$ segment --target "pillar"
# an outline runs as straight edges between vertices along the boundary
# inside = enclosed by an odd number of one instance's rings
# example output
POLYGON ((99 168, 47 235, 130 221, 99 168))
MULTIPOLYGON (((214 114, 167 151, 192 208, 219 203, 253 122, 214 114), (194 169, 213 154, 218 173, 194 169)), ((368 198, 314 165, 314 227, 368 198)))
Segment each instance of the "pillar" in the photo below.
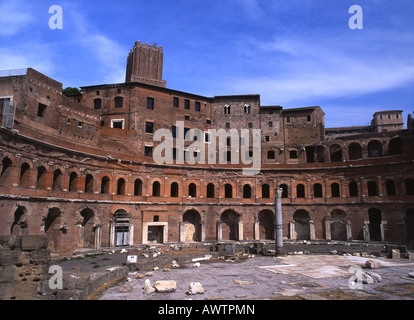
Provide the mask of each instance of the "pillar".
POLYGON ((275 191, 275 227, 276 249, 276 255, 281 255, 283 250, 283 235, 282 214, 282 203, 281 205, 282 189, 280 188, 276 188, 275 191))

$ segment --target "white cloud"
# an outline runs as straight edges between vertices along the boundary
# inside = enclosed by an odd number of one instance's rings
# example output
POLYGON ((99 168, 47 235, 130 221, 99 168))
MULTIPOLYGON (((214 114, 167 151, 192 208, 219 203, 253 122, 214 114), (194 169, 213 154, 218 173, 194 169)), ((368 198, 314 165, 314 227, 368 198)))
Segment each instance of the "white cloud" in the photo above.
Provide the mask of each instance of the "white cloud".
POLYGON ((35 19, 32 11, 31 14, 28 7, 28 4, 20 0, 12 1, 4 1, 0 3, 0 11, 1 15, 0 20, 0 36, 11 36, 16 34, 24 28, 31 22, 35 19))

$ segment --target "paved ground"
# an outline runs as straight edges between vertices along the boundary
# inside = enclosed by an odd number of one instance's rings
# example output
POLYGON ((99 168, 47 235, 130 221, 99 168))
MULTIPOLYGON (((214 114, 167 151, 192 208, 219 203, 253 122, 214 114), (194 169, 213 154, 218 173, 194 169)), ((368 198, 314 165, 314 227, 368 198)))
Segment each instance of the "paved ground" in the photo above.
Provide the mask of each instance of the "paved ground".
POLYGON ((414 300, 414 279, 408 277, 408 273, 413 272, 414 268, 414 261, 405 259, 392 259, 373 257, 362 257, 338 255, 304 254, 281 257, 258 256, 250 258, 241 259, 237 262, 216 261, 201 261, 200 268, 194 268, 192 261, 177 268, 170 268, 169 272, 161 270, 152 271, 153 276, 144 276, 141 280, 137 278, 138 274, 146 275, 146 271, 130 273, 127 278, 104 292, 100 299, 105 300, 181 300, 185 299, 202 300, 212 300, 227 299, 236 300, 265 299, 358 300, 362 299, 375 300, 414 300), (372 271, 380 275, 382 281, 370 284, 362 284, 362 289, 350 289, 349 281, 353 274, 349 272, 350 266, 359 266, 363 267, 362 271, 372 271), (148 295, 144 293, 144 282, 148 278, 152 285, 159 280, 174 280, 177 284, 177 290, 171 293, 155 293, 148 295), (200 282, 205 290, 204 294, 192 295, 188 294, 190 282, 200 282), (381 263, 381 268, 369 270, 364 267, 366 260, 375 260, 381 263))

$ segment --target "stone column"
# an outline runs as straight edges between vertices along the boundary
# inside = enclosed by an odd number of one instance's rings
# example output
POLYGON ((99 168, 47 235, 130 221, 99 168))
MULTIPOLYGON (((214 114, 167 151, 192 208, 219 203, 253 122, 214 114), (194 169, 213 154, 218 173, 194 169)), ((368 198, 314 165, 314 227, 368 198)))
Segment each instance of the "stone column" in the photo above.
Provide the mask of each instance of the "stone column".
POLYGON ((275 191, 275 227, 276 249, 276 255, 280 255, 283 254, 283 235, 282 214, 282 203, 281 205, 282 189, 280 188, 276 188, 275 191))
POLYGON ((203 220, 201 223, 200 221, 201 227, 201 242, 205 242, 206 240, 205 241, 206 237, 206 224, 203 220))
POLYGON ((260 236, 259 225, 260 222, 259 221, 255 221, 254 224, 254 236, 255 240, 260 240, 260 236))
POLYGON ((352 241, 352 226, 350 221, 349 221, 347 222, 346 223, 346 229, 347 241, 352 241))
POLYGON ((217 221, 217 240, 220 241, 222 240, 222 221, 217 221))
POLYGON ((316 239, 315 232, 315 228, 314 221, 312 220, 309 221, 310 233, 310 240, 314 240, 316 239))
POLYGON ((180 242, 184 243, 185 241, 185 224, 184 222, 180 222, 179 225, 179 242, 180 242))

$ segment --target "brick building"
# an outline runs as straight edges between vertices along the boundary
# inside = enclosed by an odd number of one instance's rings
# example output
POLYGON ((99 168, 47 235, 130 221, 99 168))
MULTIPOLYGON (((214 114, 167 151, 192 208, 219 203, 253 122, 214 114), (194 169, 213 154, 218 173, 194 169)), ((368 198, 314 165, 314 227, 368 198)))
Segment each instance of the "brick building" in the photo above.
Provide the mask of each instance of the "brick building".
MULTIPOLYGON (((0 131, 0 235, 48 235, 50 250, 57 255, 66 255, 80 247, 99 248, 158 242, 274 239, 274 188, 283 188, 283 235, 289 239, 318 239, 408 242, 414 240, 414 123, 408 116, 407 130, 393 125, 394 130, 371 130, 327 138, 325 131, 324 112, 317 106, 284 110, 281 106, 262 106, 258 94, 208 97, 167 88, 162 76, 162 47, 136 42, 128 57, 125 83, 95 85, 81 88, 81 94, 68 97, 62 94, 62 84, 30 68, 0 75, 0 104, 2 127, 0 131), (253 135, 233 140, 231 135, 225 137, 225 145, 214 154, 216 161, 210 162, 211 154, 190 147, 196 141, 201 149, 212 145, 212 131, 221 129, 225 132, 260 129, 260 147, 255 149, 253 135), (152 156, 161 142, 155 141, 154 136, 159 129, 168 129, 174 138, 173 163, 157 164, 152 156), (260 173, 247 176, 242 170, 249 167, 242 160, 253 156, 260 151, 260 173), (179 145, 184 133, 198 128, 203 135, 179 145), (178 162, 181 152, 193 154, 194 159, 206 158, 194 164, 178 162)), ((385 114, 399 114, 401 119, 401 111, 396 110, 385 114)))

